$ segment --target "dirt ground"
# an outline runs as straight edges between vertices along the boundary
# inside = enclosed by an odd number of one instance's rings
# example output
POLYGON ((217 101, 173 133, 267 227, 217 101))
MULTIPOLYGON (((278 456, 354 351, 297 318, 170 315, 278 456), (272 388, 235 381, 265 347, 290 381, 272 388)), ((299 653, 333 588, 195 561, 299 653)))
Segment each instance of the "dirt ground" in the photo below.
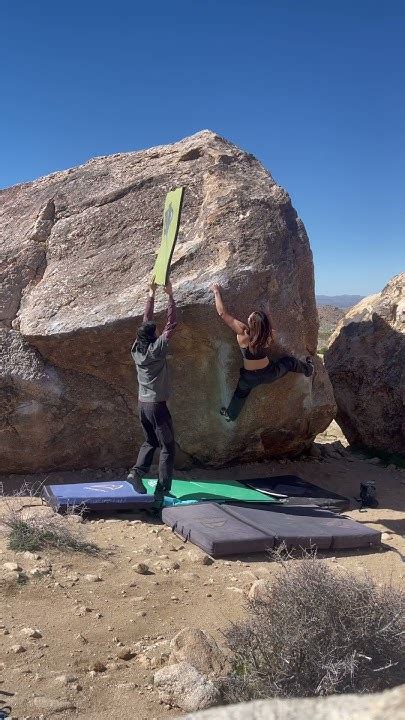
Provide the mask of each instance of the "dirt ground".
MULTIPOLYGON (((246 593, 255 578, 272 576, 274 564, 264 555, 214 561, 210 566, 202 563, 203 553, 189 543, 185 544, 160 522, 142 514, 128 514, 117 517, 88 520, 75 526, 85 538, 97 544, 104 552, 96 557, 76 553, 42 552, 36 556, 10 552, 4 527, 0 537, 0 567, 5 574, 0 586, 1 611, 0 630, 1 649, 0 668, 0 692, 15 693, 9 698, 14 718, 36 719, 56 716, 62 720, 78 716, 90 720, 118 717, 122 720, 149 720, 182 716, 182 711, 161 704, 153 687, 153 671, 167 660, 169 640, 184 626, 206 629, 222 644, 222 633, 229 623, 243 617, 246 593), (4 571, 5 562, 17 563, 28 580, 12 580, 19 575, 4 571), (140 575, 133 568, 139 561, 149 565, 150 574, 140 575), (22 632, 23 628, 39 629, 40 638, 31 638, 22 632), (135 656, 128 661, 118 658, 123 649, 131 649, 135 656)), ((202 477, 239 478, 256 476, 294 474, 352 498, 357 496, 361 479, 372 479, 376 481, 379 504, 377 509, 360 512, 355 501, 348 516, 383 531, 383 547, 376 552, 355 551, 323 554, 330 562, 358 573, 367 572, 380 583, 390 582, 403 586, 405 574, 405 470, 371 463, 366 457, 349 453, 345 457, 309 458, 217 470, 178 473, 178 477, 202 477)), ((108 471, 104 473, 57 473, 46 476, 48 480, 55 482, 119 478, 121 473, 108 471)), ((20 487, 24 477, 0 477, 6 494, 20 487)), ((327 445, 342 438, 335 425, 318 441, 327 445)), ((23 503, 38 506, 38 499, 26 497, 23 503)), ((0 512, 5 514, 9 500, 4 498, 0 512)), ((40 507, 30 512, 50 512, 40 507)), ((32 483, 45 478, 26 478, 32 483)))

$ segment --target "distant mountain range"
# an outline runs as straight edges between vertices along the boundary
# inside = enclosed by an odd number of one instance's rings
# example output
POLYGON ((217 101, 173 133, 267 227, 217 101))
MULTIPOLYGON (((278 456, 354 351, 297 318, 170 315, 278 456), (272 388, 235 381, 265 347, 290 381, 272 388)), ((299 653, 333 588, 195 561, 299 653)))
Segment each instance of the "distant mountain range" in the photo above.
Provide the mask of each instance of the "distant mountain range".
POLYGON ((317 305, 332 305, 332 306, 344 309, 349 308, 353 306, 363 299, 364 296, 356 295, 339 295, 335 296, 321 295, 316 295, 316 301, 317 305))

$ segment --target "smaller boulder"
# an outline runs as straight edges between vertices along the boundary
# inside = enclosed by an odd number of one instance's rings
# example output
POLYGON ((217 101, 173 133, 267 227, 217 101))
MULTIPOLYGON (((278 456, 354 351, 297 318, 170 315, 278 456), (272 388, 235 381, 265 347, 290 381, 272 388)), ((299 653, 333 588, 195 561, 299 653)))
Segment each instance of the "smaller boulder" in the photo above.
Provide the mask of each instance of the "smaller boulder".
POLYGON ((201 710, 208 708, 216 704, 219 700, 219 693, 213 682, 188 663, 182 662, 177 664, 168 666, 157 671, 154 676, 154 684, 158 691, 159 699, 171 707, 178 707, 185 711, 190 712, 201 710))
POLYGON ((225 664, 225 659, 216 642, 213 637, 203 630, 189 627, 185 627, 179 632, 175 636, 170 643, 171 652, 170 657, 170 663, 177 663, 185 662, 191 664, 199 671, 207 675, 214 674, 220 674, 225 664))

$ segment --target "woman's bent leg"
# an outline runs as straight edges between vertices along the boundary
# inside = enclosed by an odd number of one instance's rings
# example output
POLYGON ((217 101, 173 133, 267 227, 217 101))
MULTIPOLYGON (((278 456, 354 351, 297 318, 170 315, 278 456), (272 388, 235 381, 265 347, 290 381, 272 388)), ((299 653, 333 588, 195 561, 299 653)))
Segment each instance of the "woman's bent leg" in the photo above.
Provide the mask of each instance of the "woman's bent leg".
POLYGON ((304 362, 292 356, 285 356, 278 360, 271 363, 263 381, 266 383, 270 383, 281 378, 289 372, 291 372, 303 374, 308 377, 312 375, 314 370, 314 367, 311 359, 309 358, 304 362))
POLYGON ((242 371, 237 386, 226 412, 230 420, 235 421, 240 413, 248 396, 256 383, 250 379, 248 375, 242 371))
POLYGON ((286 371, 287 372, 291 372, 303 374, 308 377, 312 375, 314 368, 312 360, 309 358, 304 362, 292 356, 286 356, 279 360, 276 364, 280 364, 285 370, 284 375, 286 371))

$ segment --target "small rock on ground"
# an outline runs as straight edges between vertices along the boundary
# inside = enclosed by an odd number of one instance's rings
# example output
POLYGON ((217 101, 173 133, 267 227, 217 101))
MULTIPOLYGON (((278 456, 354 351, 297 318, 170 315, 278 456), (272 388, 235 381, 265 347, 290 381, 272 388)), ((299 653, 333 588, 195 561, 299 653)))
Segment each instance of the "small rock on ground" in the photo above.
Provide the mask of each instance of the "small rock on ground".
POLYGON ((38 639, 42 638, 42 634, 38 629, 34 628, 33 628, 26 627, 22 628, 21 633, 33 639, 38 639))
POLYGON ((3 564, 3 568, 7 571, 12 572, 21 572, 22 570, 21 566, 17 563, 13 562, 6 562, 3 564))
POLYGON ((11 647, 11 651, 15 654, 20 654, 26 652, 26 648, 22 645, 18 644, 20 645, 15 645, 11 647))

